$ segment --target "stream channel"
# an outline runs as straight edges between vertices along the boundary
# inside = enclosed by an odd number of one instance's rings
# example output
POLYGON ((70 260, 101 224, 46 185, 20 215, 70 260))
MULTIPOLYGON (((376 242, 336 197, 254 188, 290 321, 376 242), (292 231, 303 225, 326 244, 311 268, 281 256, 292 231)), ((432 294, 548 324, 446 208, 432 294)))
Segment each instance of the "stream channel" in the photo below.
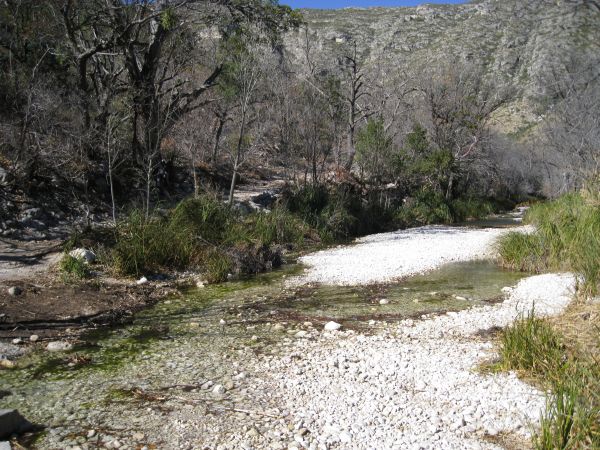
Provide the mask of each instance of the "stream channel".
MULTIPOLYGON (((304 268, 296 264, 288 264, 279 270, 245 280, 191 289, 183 295, 169 298, 137 314, 131 324, 86 332, 70 352, 50 353, 40 348, 19 360, 17 369, 0 371, 0 407, 17 409, 31 421, 46 427, 27 446, 33 448, 101 448, 118 440, 120 448, 167 448, 164 432, 177 433, 177 412, 183 409, 194 409, 198 429, 219 427, 219 415, 230 412, 253 419, 251 411, 276 409, 276 399, 271 398, 260 404, 262 396, 252 391, 252 383, 244 382, 246 363, 259 355, 280 352, 301 336, 301 330, 321 329, 326 322, 334 319, 348 329, 367 334, 376 331, 378 323, 461 309, 502 300, 501 287, 515 285, 525 274, 501 269, 489 260, 446 265, 435 271, 388 284, 352 287, 326 286, 298 286, 288 282, 288 278, 300 275, 304 268), (218 383, 226 391, 217 397, 213 391, 218 383), (388 304, 380 304, 380 299, 388 299, 388 304)), ((503 227, 519 225, 514 214, 461 225, 472 227, 503 227)), ((212 448, 212 443, 183 443, 180 448, 212 448)))

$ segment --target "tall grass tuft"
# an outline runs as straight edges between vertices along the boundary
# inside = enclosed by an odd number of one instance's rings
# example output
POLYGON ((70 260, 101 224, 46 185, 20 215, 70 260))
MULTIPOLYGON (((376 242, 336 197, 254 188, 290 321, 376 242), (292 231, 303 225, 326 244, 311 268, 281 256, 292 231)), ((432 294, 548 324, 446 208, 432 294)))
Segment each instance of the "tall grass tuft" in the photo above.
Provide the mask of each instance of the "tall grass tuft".
POLYGON ((583 192, 567 194, 553 201, 534 205, 526 215, 525 221, 534 225, 536 229, 533 234, 520 236, 516 233, 510 233, 499 241, 499 252, 501 260, 504 265, 522 270, 537 272, 548 270, 572 270, 584 276, 583 293, 591 295, 597 294, 600 281, 600 208, 592 195, 583 192))
POLYGON ((501 355, 506 369, 524 371, 533 374, 541 375, 559 369, 564 351, 559 337, 547 322, 534 316, 533 311, 525 317, 517 321, 510 327, 504 330, 501 339, 501 355))
POLYGON ((109 264, 118 274, 138 276, 143 274, 166 270, 195 268, 203 272, 210 282, 225 281, 231 273, 254 273, 260 269, 278 264, 281 258, 277 251, 269 251, 270 247, 283 244, 301 245, 308 228, 299 218, 284 210, 276 209, 270 213, 255 213, 245 217, 238 215, 215 196, 206 195, 199 198, 184 200, 164 216, 154 215, 148 218, 140 211, 132 211, 128 217, 119 223, 116 229, 114 243, 107 259, 109 264))
POLYGON ((287 244, 293 244, 299 246, 303 244, 305 236, 310 233, 310 228, 299 218, 283 208, 279 207, 269 212, 261 212, 253 215, 245 222, 250 230, 249 236, 260 245, 269 245, 276 244, 280 245, 287 244))
POLYGON ((545 251, 542 239, 538 234, 528 234, 517 232, 510 232, 500 238, 498 243, 498 247, 502 265, 526 272, 540 272, 546 268, 545 251))
POLYGON ((564 339, 547 320, 538 318, 532 313, 515 321, 513 325, 504 330, 501 336, 501 368, 508 370, 515 370, 538 381, 542 387, 551 391, 546 402, 546 408, 541 417, 540 428, 533 436, 534 448, 541 450, 581 448, 600 448, 600 400, 596 391, 600 384, 600 371, 594 358, 590 358, 585 352, 576 352, 568 348, 564 339))

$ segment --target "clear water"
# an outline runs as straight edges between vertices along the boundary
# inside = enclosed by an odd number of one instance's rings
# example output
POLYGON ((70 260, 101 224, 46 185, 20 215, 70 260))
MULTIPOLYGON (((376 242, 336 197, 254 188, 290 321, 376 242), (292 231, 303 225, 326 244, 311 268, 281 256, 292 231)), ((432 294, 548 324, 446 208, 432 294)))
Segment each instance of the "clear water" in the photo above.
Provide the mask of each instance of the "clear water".
POLYGON ((359 287, 338 287, 326 286, 292 287, 286 284, 287 278, 298 274, 303 267, 291 264, 280 270, 245 280, 190 290, 183 295, 169 298, 138 314, 131 323, 113 328, 91 331, 84 335, 71 352, 51 354, 41 350, 33 352, 18 362, 18 369, 0 371, 0 390, 11 393, 0 399, 3 408, 16 408, 33 421, 56 427, 68 426, 75 430, 99 427, 139 413, 139 404, 122 398, 122 393, 134 386, 154 388, 170 383, 196 383, 203 379, 219 380, 231 373, 228 361, 235 360, 236 355, 270 351, 272 344, 292 335, 309 321, 318 329, 328 320, 335 320, 350 328, 363 328, 371 319, 391 321, 428 314, 462 309, 499 300, 502 287, 514 285, 524 274, 501 269, 492 263, 482 261, 452 264, 427 274, 408 278, 397 283, 359 287), (275 329, 274 324, 283 325, 283 329, 275 329), (386 298, 387 304, 379 303, 386 298))

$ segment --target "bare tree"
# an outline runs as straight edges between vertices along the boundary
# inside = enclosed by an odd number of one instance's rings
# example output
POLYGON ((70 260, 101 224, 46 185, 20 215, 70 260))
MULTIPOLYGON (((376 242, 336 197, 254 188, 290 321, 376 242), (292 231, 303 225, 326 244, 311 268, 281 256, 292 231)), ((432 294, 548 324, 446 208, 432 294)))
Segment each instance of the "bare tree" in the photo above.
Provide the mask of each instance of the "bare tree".
POLYGON ((237 141, 233 152, 232 163, 232 176, 228 200, 232 205, 239 170, 244 161, 250 146, 247 140, 247 129, 252 107, 257 100, 258 88, 263 73, 259 55, 262 49, 256 46, 243 44, 240 40, 231 47, 231 57, 226 66, 226 89, 232 91, 238 111, 238 122, 237 141))
POLYGON ((356 151, 355 144, 355 136, 357 124, 366 117, 366 113, 361 104, 362 98, 367 95, 365 81, 365 73, 364 68, 357 50, 357 43, 353 41, 349 50, 342 57, 341 63, 342 67, 344 80, 346 84, 346 92, 343 97, 347 105, 346 136, 346 154, 345 169, 350 170, 353 164, 356 151))
POLYGON ((423 93, 425 106, 429 117, 431 138, 438 148, 451 153, 453 170, 450 171, 445 195, 449 200, 452 196, 457 176, 468 171, 474 162, 484 157, 484 151, 490 136, 490 122, 495 112, 509 101, 511 92, 497 87, 486 81, 480 68, 458 61, 446 66, 441 66, 436 73, 423 79, 420 88, 423 93))

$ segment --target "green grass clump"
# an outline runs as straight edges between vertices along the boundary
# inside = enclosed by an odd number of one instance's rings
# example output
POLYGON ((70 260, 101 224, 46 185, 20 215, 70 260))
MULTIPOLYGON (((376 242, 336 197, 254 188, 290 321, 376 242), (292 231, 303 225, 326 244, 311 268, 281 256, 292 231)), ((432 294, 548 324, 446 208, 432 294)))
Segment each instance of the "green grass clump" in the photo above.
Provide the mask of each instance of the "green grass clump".
POLYGON ((265 248, 284 244, 301 245, 309 228, 298 217, 282 209, 275 209, 271 213, 261 212, 242 217, 215 196, 206 195, 198 198, 184 200, 165 215, 146 217, 142 211, 135 210, 116 226, 114 243, 105 259, 115 272, 121 275, 137 276, 167 270, 197 269, 203 272, 210 282, 225 281, 230 274, 256 273, 256 268, 275 267, 281 259, 277 251, 265 251, 265 248))
POLYGON ((392 227, 392 210, 381 205, 380 199, 376 198, 376 194, 364 197, 355 184, 342 183, 334 186, 316 185, 308 185, 285 193, 283 197, 283 207, 302 221, 309 227, 317 231, 322 242, 329 243, 343 241, 353 237, 381 231, 392 227))
POLYGON ((560 338, 546 321, 535 317, 532 312, 524 318, 517 320, 514 324, 503 331, 501 338, 501 355, 505 370, 525 371, 530 374, 540 375, 561 369, 564 352, 560 338))
POLYGON ((508 202, 502 205, 498 202, 483 198, 467 196, 449 200, 444 197, 444 195, 429 188, 423 188, 415 194, 415 196, 397 210, 396 215, 396 220, 404 226, 462 222, 468 219, 480 219, 486 217, 503 208, 509 208, 514 206, 508 202))
POLYGON ((261 212, 253 215, 244 223, 250 230, 249 237, 260 245, 271 245, 276 244, 280 245, 287 244, 293 244, 299 246, 303 244, 305 236, 310 233, 310 228, 300 218, 281 207, 277 207, 270 212, 261 212))
POLYGON ((91 273, 89 268, 87 264, 84 260, 73 257, 66 253, 61 260, 59 264, 59 269, 61 273, 64 280, 68 282, 82 280, 90 277, 91 273))
POLYGON ((536 232, 525 237, 510 233, 499 242, 499 254, 504 265, 524 270, 539 272, 546 270, 572 270, 584 276, 583 293, 596 295, 600 281, 600 205, 582 193, 570 193, 550 202, 534 205, 524 219, 536 227, 536 232))
POLYGON ((566 344, 564 339, 547 320, 536 318, 532 313, 519 319, 501 334, 501 368, 507 370, 515 370, 536 381, 551 392, 547 398, 546 408, 541 417, 540 428, 533 436, 533 444, 536 449, 543 450, 586 448, 600 448, 600 401, 597 390, 600 385, 600 371, 594 358, 584 351, 572 351, 566 344))
POLYGON ((229 275, 233 270, 233 263, 230 257, 224 252, 217 249, 213 249, 204 254, 204 256, 201 261, 203 271, 209 283, 216 283, 226 281, 229 275))
POLYGON ((539 272, 546 268, 545 252, 543 242, 537 233, 532 234, 528 234, 517 232, 510 232, 500 238, 498 242, 498 248, 502 265, 526 272, 539 272))

